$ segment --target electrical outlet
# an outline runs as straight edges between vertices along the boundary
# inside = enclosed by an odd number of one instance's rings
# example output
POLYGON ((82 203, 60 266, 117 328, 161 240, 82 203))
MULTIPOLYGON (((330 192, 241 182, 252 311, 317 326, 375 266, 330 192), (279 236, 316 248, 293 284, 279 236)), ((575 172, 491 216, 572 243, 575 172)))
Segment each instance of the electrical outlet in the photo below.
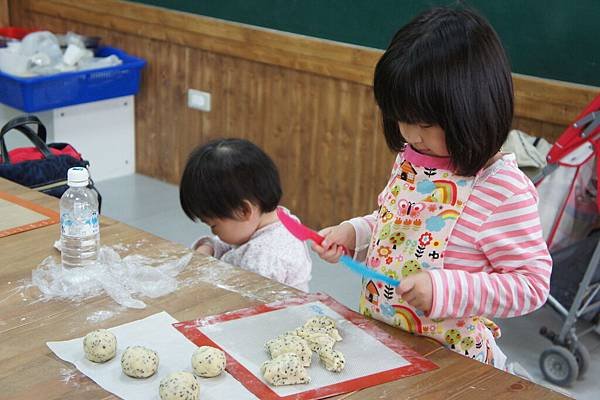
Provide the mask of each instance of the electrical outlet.
POLYGON ((188 89, 188 107, 208 112, 211 110, 211 97, 210 93, 197 90, 193 89, 188 89))

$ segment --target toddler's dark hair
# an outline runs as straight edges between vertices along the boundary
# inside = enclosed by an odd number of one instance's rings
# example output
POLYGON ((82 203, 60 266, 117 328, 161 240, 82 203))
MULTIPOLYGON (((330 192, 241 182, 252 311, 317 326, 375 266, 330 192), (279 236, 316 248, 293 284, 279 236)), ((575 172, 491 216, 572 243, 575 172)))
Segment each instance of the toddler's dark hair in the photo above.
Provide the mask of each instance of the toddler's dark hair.
POLYGON ((276 166, 269 156, 256 145, 244 139, 229 138, 212 141, 195 149, 190 155, 183 173, 180 186, 180 202, 184 212, 190 219, 195 220, 206 218, 236 218, 237 213, 244 209, 244 201, 246 200, 259 207, 262 212, 269 212, 275 210, 280 201, 282 193, 279 175, 276 166))
POLYGON ((382 113, 384 133, 389 148, 394 151, 403 151, 405 143, 398 126, 398 121, 413 124, 437 124, 445 131, 446 143, 452 161, 457 173, 467 176, 474 176, 500 148, 506 139, 511 126, 513 114, 513 89, 510 67, 504 50, 497 35, 488 22, 474 11, 459 6, 455 8, 433 8, 419 15, 398 31, 376 66, 374 77, 374 95, 382 113))

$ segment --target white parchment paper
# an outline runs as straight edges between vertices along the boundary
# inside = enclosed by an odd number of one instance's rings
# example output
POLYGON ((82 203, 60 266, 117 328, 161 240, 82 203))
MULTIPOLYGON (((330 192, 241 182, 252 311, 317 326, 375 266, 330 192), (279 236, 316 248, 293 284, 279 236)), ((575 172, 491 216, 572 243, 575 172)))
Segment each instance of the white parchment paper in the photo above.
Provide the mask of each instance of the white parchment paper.
MULTIPOLYGON (((160 380, 172 372, 183 371, 192 372, 191 363, 191 356, 197 346, 171 326, 176 320, 166 312, 161 312, 140 320, 114 327, 109 329, 117 336, 117 355, 111 360, 103 364, 93 363, 85 358, 83 350, 83 338, 77 338, 72 340, 59 342, 47 342, 48 347, 60 358, 75 365, 76 368, 106 390, 124 399, 131 400, 159 399, 158 388, 160 380), (157 373, 146 379, 137 379, 126 376, 121 369, 120 358, 127 346, 142 345, 158 352, 160 361, 157 373)), ((213 400, 230 399, 257 399, 254 395, 248 391, 232 376, 225 372, 218 377, 214 378, 197 378, 200 385, 200 398, 213 400)))

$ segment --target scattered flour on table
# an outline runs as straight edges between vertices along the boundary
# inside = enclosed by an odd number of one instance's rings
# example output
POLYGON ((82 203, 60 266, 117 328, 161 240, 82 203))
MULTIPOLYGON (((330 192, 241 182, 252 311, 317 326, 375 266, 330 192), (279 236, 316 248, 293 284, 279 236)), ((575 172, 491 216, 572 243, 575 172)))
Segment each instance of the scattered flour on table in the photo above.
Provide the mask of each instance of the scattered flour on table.
POLYGON ((114 311, 104 310, 100 310, 93 313, 86 318, 87 321, 92 323, 96 323, 104 321, 111 318, 116 314, 114 311))
POLYGON ((271 280, 266 281, 262 280, 249 283, 245 272, 239 268, 218 261, 216 258, 214 263, 203 266, 197 270, 193 276, 189 277, 181 282, 182 286, 191 286, 200 282, 207 283, 225 290, 236 293, 248 299, 263 302, 271 302, 297 296, 297 292, 293 289, 282 289, 281 284, 271 280))
POLYGON ((78 388, 79 384, 77 380, 79 373, 77 370, 61 368, 60 373, 62 378, 61 380, 63 383, 68 384, 73 383, 76 387, 77 385, 78 388))

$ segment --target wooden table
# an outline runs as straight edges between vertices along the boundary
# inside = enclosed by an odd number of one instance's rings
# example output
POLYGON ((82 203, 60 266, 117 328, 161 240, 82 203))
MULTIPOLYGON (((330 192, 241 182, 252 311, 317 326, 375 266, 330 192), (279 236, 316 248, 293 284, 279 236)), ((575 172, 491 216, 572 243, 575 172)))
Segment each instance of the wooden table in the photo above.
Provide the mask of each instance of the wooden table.
MULTIPOLYGON (((232 270, 225 282, 210 283, 192 279, 195 284, 182 287, 172 294, 156 299, 143 299, 149 306, 144 309, 127 309, 119 306, 109 297, 104 295, 78 303, 54 300, 45 302, 39 301, 39 291, 33 287, 24 287, 31 279, 31 272, 48 255, 60 256, 52 245, 59 235, 58 224, 9 236, 0 240, 0 399, 102 399, 115 398, 69 364, 56 357, 46 345, 47 341, 65 340, 82 336, 94 329, 114 326, 139 319, 164 310, 180 321, 188 320, 282 299, 294 290, 238 268, 232 270), (240 290, 227 290, 216 286, 221 283, 240 290), (98 318, 112 313, 112 317, 106 319, 98 318)), ((339 399, 423 398, 434 399, 557 399, 566 397, 535 384, 451 352, 432 340, 411 335, 378 322, 380 327, 408 344, 441 367, 434 371, 337 397, 339 399)), ((101 240, 104 245, 124 244, 131 246, 133 252, 150 256, 161 253, 182 254, 184 247, 111 219, 101 218, 101 240)), ((0 190, 52 209, 58 210, 58 199, 22 187, 0 178, 0 190)), ((180 274, 180 279, 198 276, 216 263, 214 259, 195 254, 186 270, 180 274)))

